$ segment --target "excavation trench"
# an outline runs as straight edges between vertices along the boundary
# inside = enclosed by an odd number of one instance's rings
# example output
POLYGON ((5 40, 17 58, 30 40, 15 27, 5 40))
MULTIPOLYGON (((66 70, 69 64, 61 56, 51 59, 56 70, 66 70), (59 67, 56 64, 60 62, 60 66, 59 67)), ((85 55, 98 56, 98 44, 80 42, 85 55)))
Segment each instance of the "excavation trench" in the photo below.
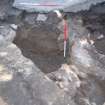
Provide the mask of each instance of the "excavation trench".
POLYGON ((43 23, 42 23, 38 22, 40 23, 35 23, 35 25, 30 25, 26 24, 19 27, 17 31, 17 34, 14 40, 14 42, 21 50, 24 56, 30 59, 34 62, 36 66, 40 68, 41 71, 42 69, 42 72, 47 73, 48 73, 58 70, 58 69, 64 61, 63 52, 59 50, 58 45, 57 39, 59 35, 59 31, 56 27, 49 24, 43 23))
MULTIPOLYGON (((34 21, 36 22, 32 24, 24 23, 24 22, 18 27, 17 34, 14 40, 14 42, 21 50, 24 56, 30 59, 39 67, 42 72, 47 73, 53 72, 59 69, 64 62, 65 61, 63 55, 63 50, 60 49, 59 46, 62 47, 63 47, 63 41, 59 42, 58 39, 61 33, 61 31, 57 28, 57 24, 51 24, 51 21, 54 21, 52 20, 51 19, 49 23, 49 21, 43 22, 38 21, 40 22, 34 21)), ((90 39, 91 38, 94 42, 94 44, 98 52, 102 54, 105 54, 104 46, 105 44, 105 40, 103 31, 99 32, 101 31, 98 29, 97 30, 95 29, 93 30, 92 27, 93 29, 92 25, 94 24, 95 21, 103 19, 102 18, 100 15, 97 20, 97 18, 93 20, 92 19, 88 17, 88 13, 86 14, 87 18, 83 16, 83 20, 85 20, 84 25, 85 26, 79 25, 79 29, 76 27, 78 27, 74 22, 74 32, 79 32, 80 34, 81 35, 87 32, 84 31, 84 27, 88 29, 91 33, 90 39), (100 35, 103 35, 103 38, 97 39, 102 36, 100 35), (89 24, 91 20, 93 23, 89 24), (93 31, 91 32, 92 29, 93 31)), ((101 23, 100 21, 99 21, 102 26, 104 27, 101 23)), ((105 29, 100 29, 103 30, 105 29)), ((57 20, 56 18, 55 20, 57 20)))
MULTIPOLYGON (((51 12, 47 14, 35 13, 27 13, 13 8, 13 11, 10 10, 9 16, 5 17, 7 9, 3 11, 3 18, 0 14, 1 19, 0 21, 1 25, 0 36, 0 43, 4 37, 3 45, 5 41, 5 43, 10 45, 0 46, 0 54, 1 52, 0 59, 0 77, 5 76, 5 74, 9 73, 14 76, 11 81, 0 82, 0 105, 2 101, 1 99, 9 105, 35 105, 33 104, 40 105, 105 105, 105 46, 105 10, 105 4, 104 7, 98 11, 94 8, 88 11, 83 11, 76 13, 68 13, 71 19, 70 24, 67 19, 69 25, 70 25, 69 42, 70 45, 74 45, 72 47, 72 52, 68 52, 71 54, 71 59, 69 55, 70 54, 66 55, 67 60, 71 60, 72 64, 70 65, 65 64, 65 60, 63 56, 63 26, 62 21, 58 19, 57 15, 51 12), (72 32, 78 36, 73 41, 75 43, 70 44, 70 41, 72 41, 72 32), (42 21, 38 21, 38 17, 43 14, 46 20, 42 21), (40 73, 35 66, 37 66, 41 71, 40 73), (87 40, 79 40, 83 38, 83 39, 87 38, 87 40), (80 44, 85 46, 77 46, 80 44), (13 26, 18 26, 18 27, 17 31, 16 27, 13 26), (1 71, 9 71, 7 72, 1 72, 1 71), (15 35, 15 30, 16 30, 16 38, 15 35), (8 26, 4 26, 5 23, 8 26), (11 73, 12 69, 14 73, 11 73), (50 78, 53 81, 49 81, 50 78), (20 52, 21 49, 22 55, 20 52), (25 59, 29 58, 30 60, 25 59), (62 38, 59 40, 57 39, 62 38), (45 75, 42 74, 45 73, 45 75), (3 28, 2 26, 3 23, 3 28)), ((11 1, 9 0, 2 0, 5 1, 11 1)), ((102 6, 97 7, 103 7, 102 6)))

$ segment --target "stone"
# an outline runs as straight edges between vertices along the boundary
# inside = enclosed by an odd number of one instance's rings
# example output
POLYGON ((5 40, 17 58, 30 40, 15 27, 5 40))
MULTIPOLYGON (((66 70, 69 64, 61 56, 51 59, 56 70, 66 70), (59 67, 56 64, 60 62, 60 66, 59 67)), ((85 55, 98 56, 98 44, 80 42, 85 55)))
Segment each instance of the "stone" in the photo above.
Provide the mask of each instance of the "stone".
POLYGON ((18 26, 14 24, 11 24, 10 27, 15 30, 17 30, 18 26))
POLYGON ((69 94, 69 97, 74 97, 77 90, 77 88, 79 88, 81 83, 77 75, 69 65, 65 64, 63 64, 59 70, 48 74, 48 77, 54 81, 60 88, 68 94, 69 94))
POLYGON ((0 1, 0 20, 3 21, 7 18, 7 12, 10 7, 10 5, 9 0, 2 0, 4 1, 0 1))
POLYGON ((41 21, 45 22, 47 18, 45 14, 38 14, 36 21, 41 21))
POLYGON ((7 21, 12 24, 17 24, 21 23, 21 22, 23 15, 23 11, 13 8, 10 8, 7 12, 8 17, 7 21))
POLYGON ((90 10, 92 11, 90 12, 93 12, 97 14, 104 14, 105 13, 104 8, 105 8, 105 4, 104 3, 102 4, 93 6, 90 10), (102 10, 103 10, 103 11, 102 12, 102 10))
POLYGON ((28 23, 26 24, 34 25, 36 21, 37 17, 38 14, 36 13, 26 13, 25 16, 24 22, 28 23))
POLYGON ((11 42, 12 41, 13 41, 16 35, 16 31, 12 29, 9 25, 1 25, 0 28, 0 41, 1 39, 0 46, 1 46, 11 42))
POLYGON ((52 11, 48 13, 47 16, 48 17, 46 21, 48 23, 52 25, 55 25, 56 28, 57 26, 59 23, 59 21, 60 23, 62 19, 58 17, 57 13, 53 11, 52 11))

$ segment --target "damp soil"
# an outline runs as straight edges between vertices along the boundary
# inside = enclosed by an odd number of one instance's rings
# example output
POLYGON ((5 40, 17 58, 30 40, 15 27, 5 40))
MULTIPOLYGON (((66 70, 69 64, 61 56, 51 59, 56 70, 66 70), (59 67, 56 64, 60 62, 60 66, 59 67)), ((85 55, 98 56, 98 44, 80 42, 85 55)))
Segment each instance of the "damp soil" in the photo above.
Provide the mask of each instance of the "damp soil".
POLYGON ((17 32, 16 38, 14 39, 14 43, 20 48, 24 56, 32 60, 35 64, 42 72, 47 73, 53 72, 58 70, 61 66, 61 64, 63 64, 65 60, 63 56, 63 51, 60 51, 58 47, 57 40, 58 35, 59 37, 59 32, 56 28, 55 26, 43 24, 39 25, 40 24, 39 23, 35 23, 37 24, 32 30, 29 28, 33 26, 25 26, 28 24, 26 24, 18 29, 17 32), (27 32, 27 30, 30 30, 30 32, 27 32))

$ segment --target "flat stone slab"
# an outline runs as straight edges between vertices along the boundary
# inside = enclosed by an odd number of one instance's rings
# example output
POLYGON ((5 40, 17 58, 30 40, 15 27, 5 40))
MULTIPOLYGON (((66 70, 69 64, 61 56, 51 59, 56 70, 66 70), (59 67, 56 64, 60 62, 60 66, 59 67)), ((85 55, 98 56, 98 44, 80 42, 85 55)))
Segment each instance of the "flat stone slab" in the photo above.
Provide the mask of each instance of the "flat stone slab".
POLYGON ((38 11, 43 12, 47 12, 58 9, 63 10, 66 12, 77 12, 77 11, 89 9, 91 5, 94 5, 98 3, 104 2, 105 0, 65 0, 67 1, 63 0, 56 0, 58 1, 54 0, 50 0, 50 3, 49 0, 29 0, 31 1, 27 0, 15 0, 13 6, 14 7, 22 10, 26 10, 28 12, 34 12, 38 11))

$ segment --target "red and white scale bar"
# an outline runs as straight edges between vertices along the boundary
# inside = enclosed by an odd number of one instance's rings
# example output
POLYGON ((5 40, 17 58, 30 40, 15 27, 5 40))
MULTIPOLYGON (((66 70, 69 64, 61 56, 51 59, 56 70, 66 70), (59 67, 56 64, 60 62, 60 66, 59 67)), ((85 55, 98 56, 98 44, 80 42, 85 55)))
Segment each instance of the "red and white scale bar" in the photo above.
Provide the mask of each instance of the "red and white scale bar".
POLYGON ((67 44, 68 32, 68 25, 66 20, 64 20, 64 57, 66 57, 66 52, 67 44))

